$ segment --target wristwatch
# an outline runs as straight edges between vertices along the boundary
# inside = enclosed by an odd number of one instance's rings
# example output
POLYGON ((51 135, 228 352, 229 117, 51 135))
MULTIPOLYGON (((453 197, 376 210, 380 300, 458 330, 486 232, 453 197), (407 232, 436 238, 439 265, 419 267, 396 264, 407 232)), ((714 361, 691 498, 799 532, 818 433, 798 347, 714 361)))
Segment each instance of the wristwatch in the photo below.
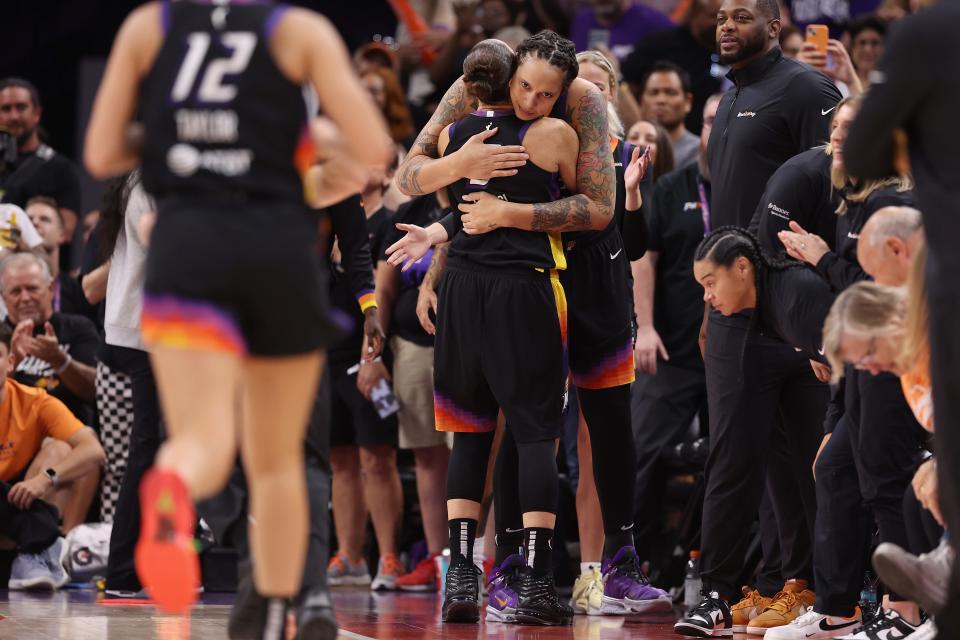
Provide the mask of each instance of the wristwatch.
POLYGON ((58 475, 55 469, 51 468, 44 469, 44 473, 51 482, 54 487, 56 487, 58 483, 58 475))

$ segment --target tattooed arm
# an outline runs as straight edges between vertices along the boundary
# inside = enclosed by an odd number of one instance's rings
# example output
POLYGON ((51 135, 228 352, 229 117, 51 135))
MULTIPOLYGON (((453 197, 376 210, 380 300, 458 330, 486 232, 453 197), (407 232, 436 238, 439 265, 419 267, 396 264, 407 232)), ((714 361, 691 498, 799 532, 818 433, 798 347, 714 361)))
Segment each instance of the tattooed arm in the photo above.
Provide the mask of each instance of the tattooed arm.
POLYGON ((476 108, 477 102, 465 89, 462 77, 448 89, 436 110, 422 130, 397 172, 396 183, 403 193, 413 196, 434 192, 462 178, 483 180, 514 175, 517 167, 525 164, 528 156, 521 145, 485 145, 484 141, 497 133, 496 128, 473 135, 457 152, 442 157, 438 144, 440 133, 449 125, 467 115, 476 108))
POLYGON ((436 287, 446 265, 450 242, 436 246, 427 272, 420 286, 416 308, 417 317, 425 331, 431 335, 435 335, 435 327, 429 315, 431 309, 436 314, 438 301, 436 291, 436 287))
POLYGON ((570 123, 579 136, 579 151, 577 159, 577 195, 548 203, 532 204, 507 203, 482 192, 464 196, 464 200, 473 201, 458 205, 463 214, 464 232, 471 234, 485 233, 493 229, 504 226, 536 231, 603 230, 612 219, 615 197, 615 176, 609 140, 605 99, 593 84, 578 78, 574 80, 568 91, 567 111, 570 123))

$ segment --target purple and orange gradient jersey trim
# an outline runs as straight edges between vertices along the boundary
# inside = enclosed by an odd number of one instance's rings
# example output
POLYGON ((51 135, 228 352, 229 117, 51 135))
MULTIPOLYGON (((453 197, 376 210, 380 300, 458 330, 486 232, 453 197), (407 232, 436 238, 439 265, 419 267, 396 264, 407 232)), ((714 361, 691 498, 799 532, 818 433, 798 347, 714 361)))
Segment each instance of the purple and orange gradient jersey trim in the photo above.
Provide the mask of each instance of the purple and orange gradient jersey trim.
POLYGON ((201 351, 213 351, 245 356, 248 352, 246 343, 233 316, 221 308, 208 302, 167 295, 157 295, 145 294, 141 319, 141 328, 145 342, 150 345, 201 351))
POLYGON ((434 390, 434 401, 435 427, 437 431, 446 432, 460 432, 475 433, 490 432, 496 429, 497 416, 495 412, 492 416, 481 416, 458 406, 451 400, 434 390))
POLYGON ((313 137, 310 130, 309 125, 305 123, 303 127, 296 147, 294 153, 293 163, 302 181, 304 194, 304 200, 309 204, 315 200, 315 185, 307 179, 307 174, 309 170, 316 162, 316 149, 313 137))
POLYGON ((635 380, 635 372, 632 341, 628 341, 626 345, 614 353, 602 359, 598 364, 588 371, 579 371, 575 370, 571 371, 573 381, 576 386, 587 389, 607 389, 631 383, 635 380))

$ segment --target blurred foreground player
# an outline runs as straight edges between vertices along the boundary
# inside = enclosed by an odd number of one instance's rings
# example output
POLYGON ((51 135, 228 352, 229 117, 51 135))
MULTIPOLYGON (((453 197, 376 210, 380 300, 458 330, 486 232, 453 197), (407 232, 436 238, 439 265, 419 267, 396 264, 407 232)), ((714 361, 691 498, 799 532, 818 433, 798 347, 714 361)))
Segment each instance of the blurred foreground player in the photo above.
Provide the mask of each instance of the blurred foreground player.
POLYGON ((98 94, 87 133, 85 163, 92 174, 100 178, 131 170, 142 158, 126 134, 137 108, 143 121, 143 185, 158 201, 158 214, 148 258, 142 321, 170 435, 142 486, 143 527, 135 558, 143 583, 163 610, 184 612, 194 600, 200 572, 192 541, 193 501, 212 495, 225 485, 239 440, 250 489, 251 532, 255 588, 269 600, 264 637, 281 637, 287 599, 299 590, 307 538, 307 513, 302 443, 323 360, 323 349, 338 333, 326 315, 321 263, 315 249, 317 222, 304 201, 319 207, 362 186, 345 178, 337 181, 347 193, 324 190, 324 181, 340 168, 364 178, 363 165, 385 164, 392 150, 382 119, 348 67, 347 53, 328 21, 310 11, 263 4, 152 3, 135 10, 120 29, 98 94), (343 159, 316 169, 301 87, 308 81, 316 91, 322 108, 343 133, 343 159), (229 419, 239 408, 244 420, 229 419))

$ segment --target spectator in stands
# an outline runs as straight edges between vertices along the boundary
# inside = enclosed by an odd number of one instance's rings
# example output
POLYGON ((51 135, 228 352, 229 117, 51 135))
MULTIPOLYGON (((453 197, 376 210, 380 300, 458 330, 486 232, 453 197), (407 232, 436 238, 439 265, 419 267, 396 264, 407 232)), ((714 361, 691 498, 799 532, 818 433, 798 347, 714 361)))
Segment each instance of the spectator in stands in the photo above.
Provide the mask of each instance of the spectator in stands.
POLYGON ((655 183, 662 176, 674 170, 675 165, 672 147, 668 132, 661 125, 645 120, 641 120, 634 124, 627 133, 627 142, 636 146, 645 147, 650 147, 650 165, 653 169, 652 178, 655 183))
POLYGON ((9 589, 59 588, 68 580, 60 561, 64 542, 59 523, 62 515, 64 530, 68 532, 83 521, 92 500, 98 477, 98 466, 104 459, 104 452, 93 431, 78 421, 63 404, 42 390, 28 387, 7 377, 15 365, 11 347, 12 333, 9 326, 0 323, 0 464, 0 543, 15 544, 19 554, 13 563, 9 589))
POLYGON ((392 70, 382 67, 371 67, 360 74, 361 82, 371 95, 383 114, 389 129, 391 138, 405 149, 410 147, 413 141, 414 127, 409 108, 400 81, 392 70))
POLYGON ((54 311, 54 285, 47 262, 32 254, 13 254, 0 263, 0 286, 8 312, 6 323, 14 331, 12 343, 15 366, 14 378, 20 383, 45 389, 65 404, 83 424, 92 424, 92 406, 95 396, 95 356, 100 340, 98 333, 90 320, 80 316, 54 311))
POLYGON ((857 74, 864 88, 870 87, 870 74, 875 70, 883 52, 887 26, 885 22, 876 16, 868 15, 854 21, 847 30, 850 39, 849 50, 850 57, 857 74))
POLYGON ((697 160, 700 138, 685 128, 685 119, 692 107, 693 94, 691 93, 690 78, 688 73, 672 62, 657 61, 644 80, 641 101, 642 116, 645 120, 659 124, 667 131, 672 148, 675 168, 681 168, 697 160))
POLYGON ((781 30, 779 38, 781 48, 785 57, 796 58, 804 42, 804 37, 797 28, 791 25, 785 25, 781 30))
POLYGON ((35 251, 40 254, 44 252, 44 243, 43 239, 36 229, 26 212, 17 205, 7 204, 0 204, 0 256, 4 256, 6 252, 35 251))
POLYGON ((862 93, 866 85, 862 83, 847 51, 841 41, 832 38, 828 40, 826 53, 818 51, 815 44, 807 42, 803 42, 797 55, 796 59, 815 68, 825 75, 833 82, 844 97, 855 97, 862 93))
POLYGON ((507 0, 483 0, 479 2, 462 2, 454 5, 456 17, 456 27, 452 35, 440 49, 438 57, 431 65, 430 76, 432 83, 442 91, 456 80, 461 74, 463 63, 472 47, 482 40, 489 38, 502 29, 515 24, 519 14, 519 6, 507 0))
POLYGON ((643 80, 656 62, 662 60, 673 62, 690 74, 693 97, 691 110, 686 119, 686 126, 689 131, 696 133, 700 130, 702 113, 707 98, 721 89, 725 69, 714 63, 712 57, 716 50, 715 34, 717 13, 720 6, 720 0, 692 0, 689 11, 682 25, 662 30, 644 39, 623 63, 623 77, 637 96, 641 93, 643 80))
POLYGON ((99 321, 95 310, 87 300, 79 282, 68 273, 60 268, 60 250, 66 239, 63 216, 55 200, 46 196, 35 196, 27 202, 26 212, 42 239, 45 257, 54 281, 53 311, 86 316, 97 325, 99 321))
POLYGON ((634 0, 591 0, 588 6, 583 7, 573 18, 570 38, 574 43, 577 51, 582 51, 602 45, 607 48, 622 62, 631 54, 638 43, 651 33, 674 26, 666 16, 634 0))
MULTIPOLYGON (((68 243, 74 236, 80 205, 80 189, 79 172, 72 162, 41 141, 38 133, 42 110, 38 89, 31 83, 19 78, 7 78, 0 81, 0 127, 9 131, 16 139, 17 153, 15 162, 11 165, 0 168, 0 188, 2 201, 24 207, 29 199, 38 195, 52 197, 58 203, 64 222, 64 230, 68 243)), ((61 266, 69 267, 69 257, 65 256, 61 266)))

